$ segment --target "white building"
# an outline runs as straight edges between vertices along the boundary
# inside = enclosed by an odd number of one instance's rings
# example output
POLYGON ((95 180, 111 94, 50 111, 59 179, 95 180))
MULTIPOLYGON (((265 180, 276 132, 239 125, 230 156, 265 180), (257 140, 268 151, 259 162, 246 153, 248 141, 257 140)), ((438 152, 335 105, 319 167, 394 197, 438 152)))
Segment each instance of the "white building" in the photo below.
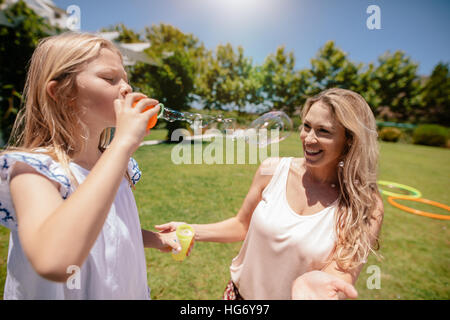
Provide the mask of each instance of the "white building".
MULTIPOLYGON (((24 0, 28 7, 29 7, 37 14, 42 17, 47 19, 51 25, 58 26, 62 28, 66 28, 68 19, 69 18, 65 10, 59 8, 54 4, 52 0, 24 0)), ((8 6, 18 2, 20 0, 5 0, 3 4, 0 7, 0 9, 4 9, 8 6)))
POLYGON ((144 50, 150 47, 152 45, 148 42, 136 43, 120 43, 115 41, 119 36, 119 32, 115 31, 111 32, 101 32, 97 33, 97 35, 113 42, 114 42, 123 55, 124 65, 128 66, 129 65, 134 65, 138 61, 143 62, 154 65, 157 64, 145 54, 144 50))

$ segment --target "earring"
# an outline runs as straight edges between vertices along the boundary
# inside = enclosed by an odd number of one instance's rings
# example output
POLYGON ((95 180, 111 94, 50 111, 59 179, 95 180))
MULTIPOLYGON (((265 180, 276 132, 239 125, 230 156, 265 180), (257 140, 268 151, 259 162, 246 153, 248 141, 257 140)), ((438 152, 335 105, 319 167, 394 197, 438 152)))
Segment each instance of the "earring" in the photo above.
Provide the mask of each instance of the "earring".
POLYGON ((344 161, 340 161, 338 164, 338 167, 343 168, 344 166, 344 161))

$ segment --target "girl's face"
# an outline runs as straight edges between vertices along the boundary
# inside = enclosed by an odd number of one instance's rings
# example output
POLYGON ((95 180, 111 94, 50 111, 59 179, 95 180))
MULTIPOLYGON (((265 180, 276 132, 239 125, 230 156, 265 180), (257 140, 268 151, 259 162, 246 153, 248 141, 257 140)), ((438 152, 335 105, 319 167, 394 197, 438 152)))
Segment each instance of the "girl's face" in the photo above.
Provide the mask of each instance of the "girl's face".
POLYGON ((114 99, 124 99, 126 94, 130 93, 132 89, 128 83, 127 75, 123 67, 120 57, 112 51, 106 48, 102 48, 98 57, 89 62, 81 72, 76 77, 77 91, 77 95, 76 99, 77 107, 84 111, 81 112, 81 117, 84 123, 90 128, 95 128, 101 131, 106 128, 115 126, 116 119, 114 109, 114 99))
POLYGON ((328 106, 318 101, 312 105, 304 120, 300 135, 303 147, 306 165, 314 168, 337 166, 343 153, 346 142, 345 129, 335 118, 328 106))

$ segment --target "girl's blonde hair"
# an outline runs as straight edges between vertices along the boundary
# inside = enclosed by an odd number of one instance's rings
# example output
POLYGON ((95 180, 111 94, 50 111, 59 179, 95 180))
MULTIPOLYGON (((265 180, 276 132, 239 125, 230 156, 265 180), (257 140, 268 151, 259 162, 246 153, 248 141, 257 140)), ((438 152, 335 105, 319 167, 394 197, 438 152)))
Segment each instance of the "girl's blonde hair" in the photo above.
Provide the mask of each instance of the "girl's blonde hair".
POLYGON ((346 270, 354 269, 366 261, 369 254, 379 249, 379 243, 375 235, 371 234, 370 227, 372 216, 375 211, 379 194, 376 182, 378 157, 379 153, 375 118, 369 106, 362 96, 352 91, 332 87, 307 100, 302 111, 302 119, 304 119, 313 104, 319 101, 329 107, 335 118, 345 128, 347 143, 342 158, 344 166, 337 168, 340 187, 340 193, 335 224, 337 239, 333 257, 341 269, 346 270))
MULTIPOLYGON (((8 145, 7 151, 45 152, 61 164, 73 183, 77 184, 69 168, 69 163, 74 155, 85 147, 86 136, 88 131, 85 124, 81 122, 79 115, 83 111, 78 109, 75 103, 77 95, 76 77, 79 72, 83 70, 86 64, 98 56, 102 48, 106 48, 116 53, 123 62, 122 54, 110 41, 94 35, 86 33, 67 32, 62 34, 45 38, 40 41, 31 58, 23 95, 24 106, 20 111, 16 119, 8 145), (57 81, 55 93, 56 102, 47 91, 47 84, 53 80, 57 81)), ((110 142, 112 135, 112 128, 108 128, 100 135, 99 148, 102 152, 110 142)))

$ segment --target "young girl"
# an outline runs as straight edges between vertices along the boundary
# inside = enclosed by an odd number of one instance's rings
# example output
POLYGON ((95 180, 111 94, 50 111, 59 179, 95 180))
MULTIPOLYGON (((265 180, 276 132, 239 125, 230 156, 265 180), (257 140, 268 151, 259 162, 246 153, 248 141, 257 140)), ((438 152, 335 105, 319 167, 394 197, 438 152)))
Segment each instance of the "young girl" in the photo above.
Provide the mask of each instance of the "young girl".
POLYGON ((136 205, 130 186, 134 186, 141 176, 137 163, 130 157, 146 134, 146 126, 149 119, 159 111, 158 102, 138 93, 132 93, 122 62, 122 56, 111 42, 90 34, 67 33, 47 38, 40 42, 32 57, 24 92, 25 106, 16 121, 9 147, 0 156, 0 222, 11 230, 8 257, 4 299, 150 299, 148 284, 144 247, 156 248, 167 252, 178 247, 173 235, 141 230, 136 205), (157 106, 147 111, 141 112, 149 105, 157 106), (110 144, 112 127, 116 128, 110 144), (136 107, 131 105, 138 100, 136 107))
MULTIPOLYGON (((304 154, 303 158, 266 159, 259 168, 241 208, 235 217, 212 224, 195 224, 195 241, 231 242, 244 240, 240 253, 233 260, 230 267, 231 279, 225 290, 224 299, 321 299, 356 298, 357 292, 353 286, 369 254, 377 249, 377 241, 383 219, 383 205, 376 183, 378 147, 375 119, 369 106, 360 95, 349 90, 335 88, 327 90, 307 100, 302 113, 303 123, 300 134, 304 154)), ((179 223, 173 222, 155 227, 164 232, 173 232, 179 223)))

